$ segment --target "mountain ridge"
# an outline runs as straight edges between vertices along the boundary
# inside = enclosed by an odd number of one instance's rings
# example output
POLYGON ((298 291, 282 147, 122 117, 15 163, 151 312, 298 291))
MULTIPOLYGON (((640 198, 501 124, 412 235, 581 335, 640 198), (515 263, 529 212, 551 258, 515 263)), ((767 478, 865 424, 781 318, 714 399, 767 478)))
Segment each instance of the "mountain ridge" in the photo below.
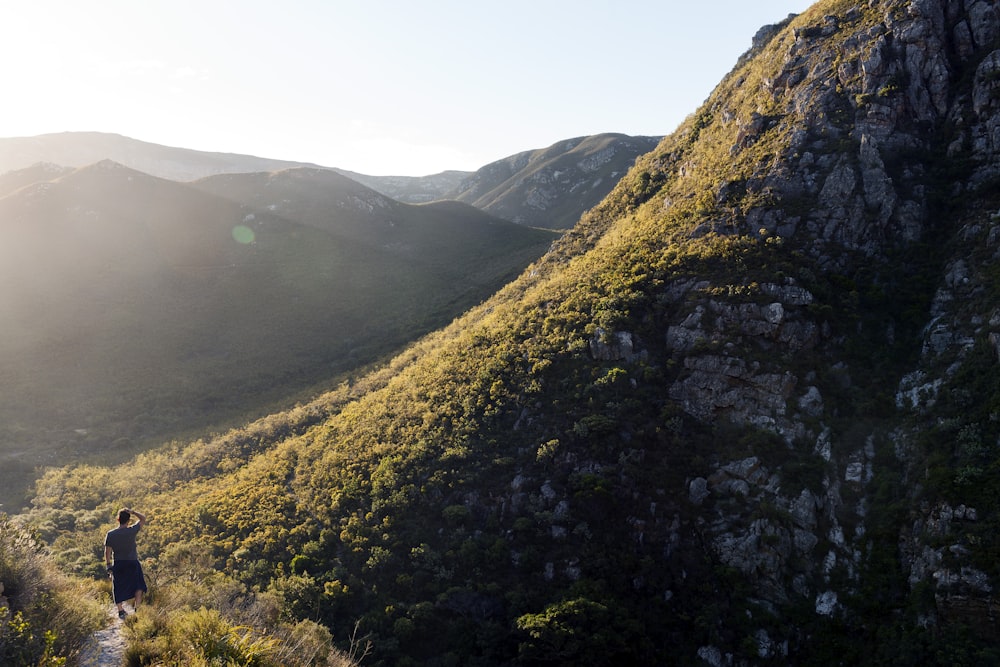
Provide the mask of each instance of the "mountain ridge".
POLYGON ((111 133, 91 132, 64 132, 32 136, 0 139, 0 173, 22 169, 37 163, 49 163, 69 167, 82 167, 105 159, 109 159, 140 171, 171 180, 185 181, 216 173, 268 171, 299 166, 318 166, 313 164, 228 153, 203 151, 159 145, 111 133))
POLYGON ((547 148, 523 153, 496 161, 474 172, 452 171, 417 177, 366 175, 342 169, 238 154, 216 153, 157 145, 114 134, 69 132, 33 137, 0 139, 0 178, 10 180, 16 177, 5 172, 17 172, 23 179, 35 165, 47 164, 78 168, 105 158, 158 177, 187 182, 228 173, 266 173, 295 168, 316 169, 333 171, 399 201, 410 204, 457 198, 487 212, 524 225, 561 230, 572 226, 581 213, 605 195, 638 155, 651 149, 659 138, 607 133, 558 142, 547 148))

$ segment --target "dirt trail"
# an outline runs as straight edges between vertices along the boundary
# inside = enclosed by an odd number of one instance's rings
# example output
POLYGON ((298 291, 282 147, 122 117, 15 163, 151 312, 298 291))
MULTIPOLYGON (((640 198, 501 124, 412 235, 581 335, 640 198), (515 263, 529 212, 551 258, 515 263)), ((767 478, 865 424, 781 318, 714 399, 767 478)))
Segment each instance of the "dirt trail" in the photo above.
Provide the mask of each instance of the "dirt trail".
POLYGON ((116 609, 112 606, 109 612, 109 623, 106 628, 95 633, 90 644, 83 652, 79 663, 80 667, 121 667, 123 660, 125 648, 125 642, 122 632, 122 621, 118 618, 116 609))

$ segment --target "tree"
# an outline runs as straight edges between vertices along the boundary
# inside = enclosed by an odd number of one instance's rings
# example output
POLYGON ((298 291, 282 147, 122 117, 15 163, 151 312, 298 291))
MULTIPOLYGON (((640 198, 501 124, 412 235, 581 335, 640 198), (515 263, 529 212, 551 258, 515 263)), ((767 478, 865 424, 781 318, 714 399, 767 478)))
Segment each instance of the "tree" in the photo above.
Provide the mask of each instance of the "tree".
POLYGON ((627 651, 626 641, 611 610, 605 605, 583 597, 579 597, 548 605, 542 613, 523 615, 516 620, 517 629, 527 634, 527 638, 519 646, 519 657, 524 665, 596 665, 613 664, 616 658, 624 658, 627 651))

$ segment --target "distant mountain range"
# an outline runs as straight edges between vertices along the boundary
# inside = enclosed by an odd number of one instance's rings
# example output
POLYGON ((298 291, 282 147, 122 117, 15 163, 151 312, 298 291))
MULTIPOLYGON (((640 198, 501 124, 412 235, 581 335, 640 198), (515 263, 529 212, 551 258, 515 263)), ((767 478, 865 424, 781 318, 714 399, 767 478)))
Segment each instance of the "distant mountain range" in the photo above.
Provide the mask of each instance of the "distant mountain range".
MULTIPOLYGON (((582 213, 603 199, 639 156, 654 149, 660 137, 632 137, 620 134, 603 134, 564 140, 544 149, 522 152, 489 164, 474 172, 449 171, 427 176, 371 176, 336 168, 328 168, 395 200, 414 204, 449 199, 465 202, 496 216, 524 225, 557 230, 572 228, 582 213)), ((223 173, 271 172, 296 167, 323 168, 313 164, 268 159, 253 156, 210 152, 161 146, 113 134, 95 133, 60 133, 33 137, 0 139, 0 174, 44 164, 77 168, 107 159, 158 177, 185 182, 223 173)))
POLYGON ((568 229, 578 221, 582 213, 602 200, 640 156, 654 149, 661 137, 636 137, 620 134, 600 134, 560 141, 547 148, 522 152, 491 163, 474 172, 450 171, 428 177, 382 177, 343 172, 347 176, 400 201, 415 203, 444 199, 457 199, 515 223, 550 229, 568 229))
POLYGON ((352 179, 399 201, 418 204, 444 199, 459 189, 461 184, 477 172, 459 171, 451 170, 428 176, 374 176, 338 169, 340 173, 352 179))
POLYGON ((188 183, 161 179, 107 160, 77 169, 40 165, 0 176, 0 379, 0 456, 9 459, 2 470, 0 502, 11 503, 38 465, 99 454, 106 461, 145 443, 261 411, 318 383, 325 384, 446 322, 494 292, 547 249, 555 234, 512 224, 456 201, 418 206, 397 202, 333 171, 303 167, 266 173, 216 175, 188 183))
POLYGON ((220 173, 271 171, 304 166, 317 167, 313 164, 270 159, 246 155, 201 151, 158 145, 115 134, 94 132, 65 132, 28 137, 0 138, 0 173, 24 169, 38 163, 46 163, 67 167, 82 167, 105 160, 110 160, 139 171, 162 178, 178 181, 189 181, 220 173))

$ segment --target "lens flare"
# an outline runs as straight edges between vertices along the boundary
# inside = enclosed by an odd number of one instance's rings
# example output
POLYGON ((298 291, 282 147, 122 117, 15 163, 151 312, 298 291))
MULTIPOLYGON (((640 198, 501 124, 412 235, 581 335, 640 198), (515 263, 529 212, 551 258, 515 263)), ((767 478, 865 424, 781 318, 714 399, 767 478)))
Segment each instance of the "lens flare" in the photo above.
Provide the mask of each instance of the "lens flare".
POLYGON ((253 230, 246 226, 242 225, 238 225, 233 228, 232 233, 233 238, 239 243, 244 244, 252 244, 255 240, 255 234, 253 230))

